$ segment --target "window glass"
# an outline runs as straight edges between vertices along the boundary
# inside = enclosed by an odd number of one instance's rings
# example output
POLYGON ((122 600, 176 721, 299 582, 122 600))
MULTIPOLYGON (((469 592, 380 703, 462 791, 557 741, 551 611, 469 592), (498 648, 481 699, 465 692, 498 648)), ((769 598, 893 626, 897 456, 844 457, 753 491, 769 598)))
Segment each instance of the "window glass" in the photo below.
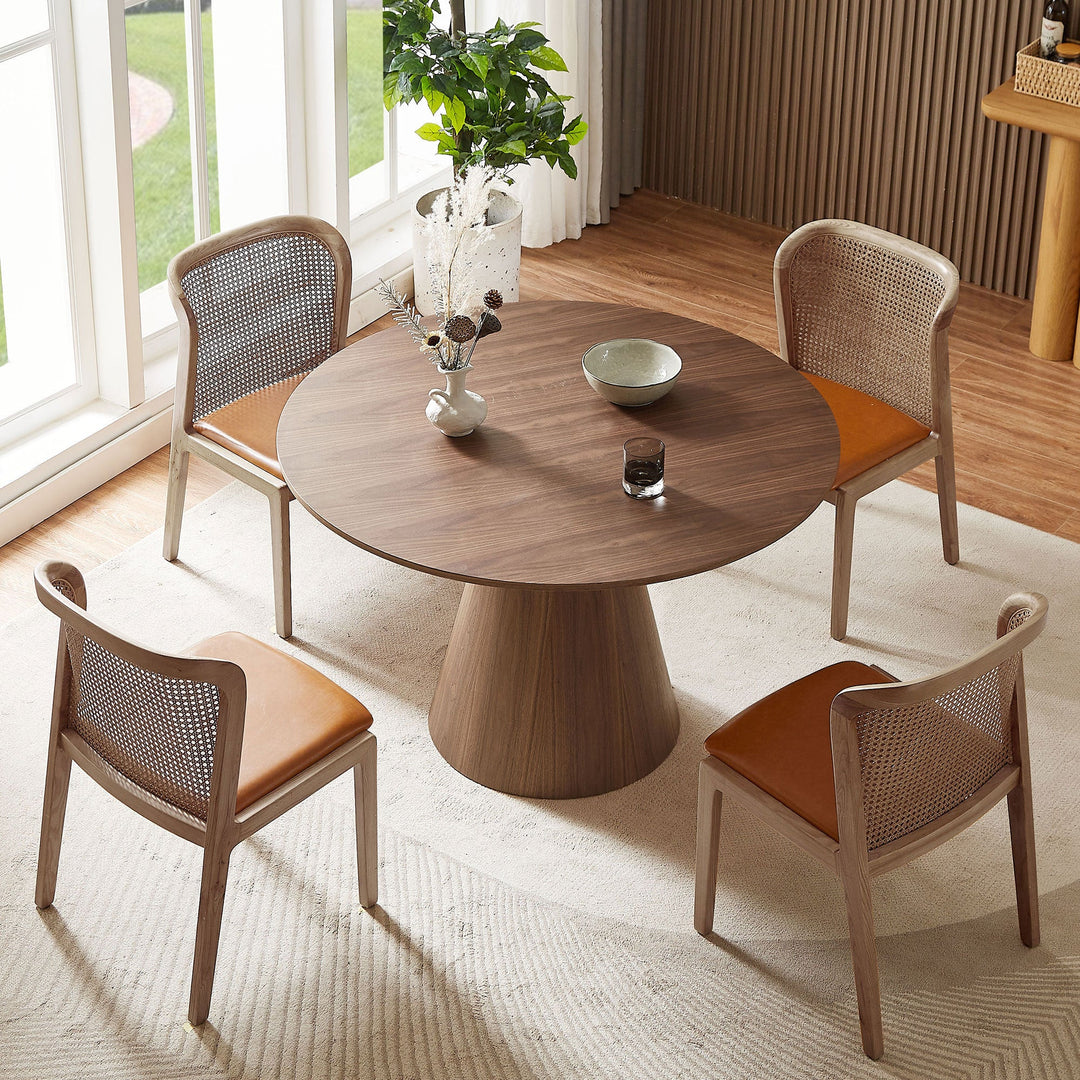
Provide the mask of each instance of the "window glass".
POLYGON ((449 167, 450 158, 436 154, 436 144, 422 139, 416 135, 416 130, 425 124, 432 122, 431 112, 425 102, 398 105, 394 111, 397 127, 397 152, 398 190, 403 191, 427 177, 440 167, 449 167))
MULTIPOLYGON (((382 9, 368 0, 349 0, 346 7, 349 141, 350 216, 354 218, 397 197, 409 188, 437 172, 447 162, 436 155, 434 143, 424 141, 414 134, 416 129, 433 118, 424 102, 397 106, 388 117, 382 104, 382 9)), ((438 25, 449 25, 449 7, 445 6, 443 14, 435 18, 438 25)))
POLYGON ((48 0, 5 0, 0 5, 0 48, 49 29, 49 21, 48 0))
POLYGON ((353 176, 382 161, 384 156, 382 85, 382 8, 349 6, 346 11, 348 92, 349 150, 349 175, 353 176))
POLYGON ((202 39, 203 65, 203 103, 205 120, 206 162, 208 176, 209 230, 207 236, 220 231, 218 168, 214 82, 213 25, 211 0, 203 0, 200 20, 202 39))
MULTIPOLYGON (((140 291, 163 281, 170 258, 196 240, 195 206, 192 179, 192 127, 188 105, 185 13, 179 1, 146 0, 127 9, 125 22, 127 44, 139 282, 140 291)), ((207 168, 209 177, 209 233, 219 229, 216 141, 213 102, 212 17, 209 3, 203 1, 201 17, 206 123, 207 168)))
POLYGON ((0 63, 0 101, 19 102, 18 108, 0 109, 0 141, 7 163, 19 162, 19 168, 0 168, 0 269, 3 297, 0 318, 0 421, 76 383, 76 375, 66 233, 51 48, 48 43, 0 63))
POLYGON ((0 367, 7 363, 7 343, 4 317, 3 298, 2 265, 0 265, 0 367))
POLYGON ((385 121, 382 99, 382 8, 350 6, 346 7, 348 138, 350 189, 350 214, 354 217, 390 198, 390 179, 387 167, 385 121))

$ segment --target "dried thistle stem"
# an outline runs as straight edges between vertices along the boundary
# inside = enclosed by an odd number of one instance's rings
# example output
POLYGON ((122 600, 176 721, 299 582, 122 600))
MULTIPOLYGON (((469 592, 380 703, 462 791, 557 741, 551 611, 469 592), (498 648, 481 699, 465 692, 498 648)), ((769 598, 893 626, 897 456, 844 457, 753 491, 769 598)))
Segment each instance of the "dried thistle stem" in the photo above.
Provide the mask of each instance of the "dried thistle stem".
POLYGON ((392 283, 387 282, 380 278, 377 290, 385 302, 394 312, 394 318, 410 335, 416 343, 425 349, 428 332, 419 321, 418 315, 414 307, 406 302, 403 297, 398 294, 392 283))

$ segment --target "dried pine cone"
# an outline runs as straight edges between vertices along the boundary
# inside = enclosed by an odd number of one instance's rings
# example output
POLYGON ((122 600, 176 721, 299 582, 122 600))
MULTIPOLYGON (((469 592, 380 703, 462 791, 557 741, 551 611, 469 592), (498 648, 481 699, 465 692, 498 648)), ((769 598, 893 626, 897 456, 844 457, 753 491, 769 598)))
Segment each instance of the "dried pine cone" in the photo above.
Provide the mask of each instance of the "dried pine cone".
POLYGON ((503 304, 503 298, 501 292, 495 289, 490 289, 483 295, 483 302, 487 308, 493 311, 498 310, 503 304))
POLYGON ((480 338, 496 333, 502 329, 501 321, 493 313, 488 313, 482 320, 479 335, 480 338))
POLYGON ((476 326, 468 316, 462 315, 456 315, 447 322, 444 329, 447 336, 454 342, 463 343, 471 340, 476 335, 476 326))

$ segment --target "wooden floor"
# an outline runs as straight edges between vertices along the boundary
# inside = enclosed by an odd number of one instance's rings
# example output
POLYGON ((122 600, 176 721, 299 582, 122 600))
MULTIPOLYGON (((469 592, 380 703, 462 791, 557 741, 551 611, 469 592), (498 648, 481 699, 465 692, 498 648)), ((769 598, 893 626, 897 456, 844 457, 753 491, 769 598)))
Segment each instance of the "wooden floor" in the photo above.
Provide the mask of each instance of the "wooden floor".
MULTIPOLYGON (((958 495, 961 501, 1080 543, 1080 369, 1035 358, 1026 351, 1031 304, 972 286, 963 287, 950 342, 958 495)), ((778 352, 772 284, 772 258, 784 232, 642 190, 622 202, 607 226, 587 228, 581 239, 523 253, 521 299, 568 299, 620 302, 661 309, 724 328, 778 352)), ((87 570, 117 554, 162 524, 169 451, 164 448, 0 550, 0 624, 34 604, 30 572, 41 558, 63 556, 87 570)), ((226 476, 193 459, 187 494, 189 508, 228 483, 226 476)), ((931 462, 908 475, 920 487, 933 488, 933 466, 931 462)))

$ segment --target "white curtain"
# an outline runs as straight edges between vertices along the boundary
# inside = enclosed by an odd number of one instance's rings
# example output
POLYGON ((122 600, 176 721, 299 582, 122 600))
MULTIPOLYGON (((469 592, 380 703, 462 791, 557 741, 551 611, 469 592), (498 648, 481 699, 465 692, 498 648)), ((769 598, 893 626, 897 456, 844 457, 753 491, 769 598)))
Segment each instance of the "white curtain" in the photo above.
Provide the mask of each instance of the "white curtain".
POLYGON ((602 27, 602 0, 473 0, 466 4, 466 20, 469 31, 487 29, 500 17, 510 24, 535 20, 565 61, 569 72, 546 72, 555 92, 573 95, 573 101, 567 103, 567 121, 580 112, 590 128, 586 138, 571 150, 579 172, 576 180, 570 180, 560 169, 535 161, 514 170, 512 192, 523 202, 523 246, 543 247, 567 238, 579 238, 585 225, 601 222, 600 190, 603 146, 602 27))

